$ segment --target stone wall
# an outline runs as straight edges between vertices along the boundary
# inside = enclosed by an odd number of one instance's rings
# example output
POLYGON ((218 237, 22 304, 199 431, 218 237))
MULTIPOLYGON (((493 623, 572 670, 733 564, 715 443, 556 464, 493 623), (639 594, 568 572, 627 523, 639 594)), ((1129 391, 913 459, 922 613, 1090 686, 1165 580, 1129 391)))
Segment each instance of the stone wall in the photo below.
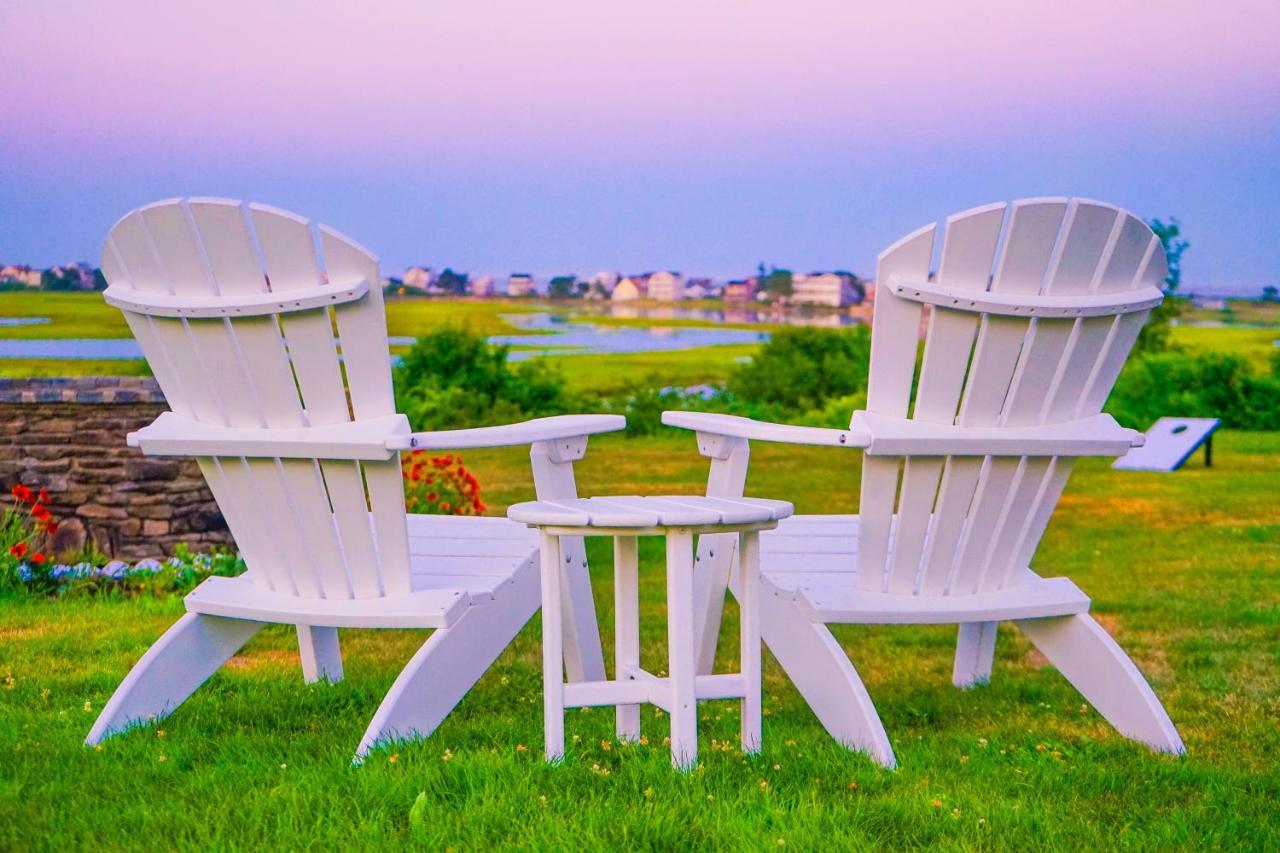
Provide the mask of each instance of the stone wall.
POLYGON ((231 545, 230 534, 194 460, 147 457, 126 445, 125 434, 145 426, 168 407, 155 380, 137 377, 92 377, 71 379, 0 379, 0 500, 11 503, 10 488, 18 483, 49 492, 49 507, 61 525, 52 549, 57 553, 82 546, 87 539, 113 558, 132 559, 169 555, 180 541, 198 550, 213 545, 231 545))

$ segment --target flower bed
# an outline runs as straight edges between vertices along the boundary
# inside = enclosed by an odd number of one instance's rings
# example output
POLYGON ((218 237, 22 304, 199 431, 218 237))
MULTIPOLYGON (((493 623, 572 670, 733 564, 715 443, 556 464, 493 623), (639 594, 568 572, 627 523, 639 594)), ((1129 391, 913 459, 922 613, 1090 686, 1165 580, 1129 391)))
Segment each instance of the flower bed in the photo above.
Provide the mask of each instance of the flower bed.
POLYGON ((409 513, 460 515, 481 515, 487 508, 481 498, 481 488, 475 475, 466 469, 460 455, 428 456, 425 451, 415 450, 402 456, 402 472, 405 483, 406 507, 409 513))
POLYGON ((57 596, 114 593, 127 595, 185 593, 211 575, 236 575, 244 570, 243 561, 234 553, 220 549, 205 553, 194 553, 185 545, 179 543, 171 557, 164 561, 145 559, 133 564, 109 559, 90 545, 56 560, 49 552, 52 536, 58 531, 58 523, 46 506, 49 496, 45 489, 34 491, 23 484, 10 489, 17 502, 0 513, 0 593, 13 592, 57 596))

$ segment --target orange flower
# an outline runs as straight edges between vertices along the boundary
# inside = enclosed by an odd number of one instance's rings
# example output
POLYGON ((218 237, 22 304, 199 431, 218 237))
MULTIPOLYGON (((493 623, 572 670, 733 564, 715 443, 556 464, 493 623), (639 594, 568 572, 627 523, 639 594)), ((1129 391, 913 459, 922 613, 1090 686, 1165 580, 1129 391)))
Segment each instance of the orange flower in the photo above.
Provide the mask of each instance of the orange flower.
POLYGON ((440 504, 441 510, 445 512, 449 512, 451 508, 451 504, 446 501, 440 504))

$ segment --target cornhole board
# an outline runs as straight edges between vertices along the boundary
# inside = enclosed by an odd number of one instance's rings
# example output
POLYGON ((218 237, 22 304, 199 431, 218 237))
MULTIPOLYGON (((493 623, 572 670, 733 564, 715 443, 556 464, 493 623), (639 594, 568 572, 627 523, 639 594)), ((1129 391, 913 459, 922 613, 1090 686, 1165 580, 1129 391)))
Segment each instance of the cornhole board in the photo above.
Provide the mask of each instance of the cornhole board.
POLYGON ((1181 467, 1192 454, 1203 444, 1205 448, 1205 466, 1212 465, 1212 434, 1219 425, 1219 419, 1209 418, 1166 418, 1158 419, 1145 433, 1145 445, 1132 449, 1112 465, 1113 469, 1171 472, 1181 467))

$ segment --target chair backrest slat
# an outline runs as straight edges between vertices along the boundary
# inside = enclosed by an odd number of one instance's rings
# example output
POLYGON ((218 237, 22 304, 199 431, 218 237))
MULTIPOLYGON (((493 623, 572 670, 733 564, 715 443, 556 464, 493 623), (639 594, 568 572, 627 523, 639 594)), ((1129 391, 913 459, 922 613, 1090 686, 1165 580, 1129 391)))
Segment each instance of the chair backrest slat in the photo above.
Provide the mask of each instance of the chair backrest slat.
MULTIPOLYGON (((874 320, 883 333, 872 336, 871 367, 868 389, 868 409, 900 417, 907 415, 914 370, 921 317, 921 304, 893 295, 886 287, 877 300, 874 320)), ((857 561, 857 583, 864 589, 881 589, 886 580, 894 504, 888 497, 896 495, 901 459, 868 458, 864 461, 861 491, 863 512, 857 561)), ((879 269, 883 274, 918 280, 927 277, 931 260, 935 226, 929 225, 903 238, 881 256, 879 269)))
MULTIPOLYGON (((931 226, 915 232, 880 255, 867 410, 904 418, 915 390, 911 419, 970 427, 1021 428, 1070 420, 1099 413, 1149 312, 1132 299, 1122 308, 1132 313, 1069 317, 1035 317, 1037 299, 1126 292, 1161 285, 1165 272, 1163 253, 1149 227, 1126 211, 1091 201, 1048 198, 993 205, 954 215, 945 224, 937 284, 951 292, 988 291, 1016 301, 1000 315, 957 297, 930 307, 919 377, 915 376, 915 347, 922 309, 905 288, 892 293, 891 281, 926 281, 935 229, 931 226)), ((911 457, 867 456, 864 466, 857 585, 902 594, 941 595, 992 591, 1021 580, 1072 469, 1071 459, 1051 456, 942 456, 924 453, 911 457)))
MULTIPOLYGON (((286 211, 220 199, 167 200, 130 213, 111 230, 102 265, 110 285, 148 293, 223 298, 314 289, 328 281, 367 281, 370 290, 356 301, 254 316, 217 318, 167 317, 125 310, 125 315, 175 412, 218 425, 284 428, 331 425, 355 418, 381 417, 395 412, 377 260, 347 238, 286 211), (341 355, 334 334, 335 322, 344 341, 341 355), (359 353, 354 366, 349 351, 359 353)), ((339 460, 219 457, 199 461, 245 559, 251 579, 269 589, 302 596, 332 598, 371 597, 408 591, 409 570, 403 494, 398 458, 364 463, 339 460)))

